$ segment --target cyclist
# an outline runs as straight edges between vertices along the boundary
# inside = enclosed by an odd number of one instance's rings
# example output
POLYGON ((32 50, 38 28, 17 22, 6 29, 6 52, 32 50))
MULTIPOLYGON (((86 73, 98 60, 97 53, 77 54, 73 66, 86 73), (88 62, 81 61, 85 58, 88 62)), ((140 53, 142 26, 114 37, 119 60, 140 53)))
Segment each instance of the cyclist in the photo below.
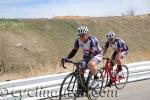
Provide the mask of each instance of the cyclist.
MULTIPOLYGON (((109 31, 111 32, 106 33, 106 38, 107 42, 106 40, 103 51, 103 55, 104 55, 109 47, 113 48, 113 50, 114 50, 112 54, 111 59, 114 60, 114 63, 111 63, 110 66, 112 71, 113 66, 116 64, 117 64, 117 69, 118 67, 117 73, 118 73, 122 70, 121 65, 121 61, 119 60, 123 58, 128 54, 127 50, 128 52, 128 47, 122 39, 118 38, 116 38, 115 33, 113 31, 109 31)), ((111 79, 107 85, 109 87, 111 87, 112 83, 111 79)))
MULTIPOLYGON (((69 58, 70 60, 73 56, 74 58, 74 56, 80 47, 83 49, 83 60, 81 61, 82 63, 82 68, 86 69, 88 68, 91 72, 93 76, 94 74, 94 81, 93 79, 91 87, 94 88, 98 85, 98 81, 97 80, 98 78, 96 74, 97 74, 97 69, 96 65, 102 60, 102 49, 99 44, 99 42, 96 37, 95 37, 91 35, 89 35, 88 27, 84 26, 80 26, 77 30, 76 34, 80 37, 76 39, 74 47, 70 53, 69 53, 68 57, 65 58, 66 62, 69 58)), ((80 73, 82 77, 84 72, 82 72, 81 70, 79 71, 82 73, 80 73)))

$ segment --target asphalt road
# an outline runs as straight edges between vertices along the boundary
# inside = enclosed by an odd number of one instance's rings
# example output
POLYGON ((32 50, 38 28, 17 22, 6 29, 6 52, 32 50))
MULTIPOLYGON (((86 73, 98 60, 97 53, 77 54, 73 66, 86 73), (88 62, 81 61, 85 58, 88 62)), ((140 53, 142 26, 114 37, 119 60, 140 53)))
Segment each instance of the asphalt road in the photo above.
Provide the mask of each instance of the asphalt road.
MULTIPOLYGON (((104 97, 99 98, 98 100, 150 100, 150 78, 149 80, 145 80, 131 83, 128 83, 125 88, 121 90, 117 90, 117 96, 116 98, 114 94, 114 97, 107 97, 107 95, 104 97)), ((113 89, 111 90, 116 90, 115 87, 114 87, 109 90, 113 89)), ((109 96, 111 96, 110 94, 109 96)))
MULTIPOLYGON (((150 79, 148 80, 139 81, 135 82, 129 83, 121 90, 117 90, 114 86, 110 88, 106 88, 105 90, 106 92, 102 94, 101 93, 101 97, 98 97, 97 100, 150 100, 150 79)), ((89 100, 85 97, 81 97, 83 98, 79 98, 76 100, 89 100)))
POLYGON ((149 80, 145 80, 136 82, 128 83, 125 88, 121 89, 123 90, 116 90, 115 87, 109 88, 108 88, 104 91, 108 91, 109 89, 109 95, 108 92, 104 95, 105 94, 101 95, 105 97, 100 97, 96 100, 150 100, 150 78, 149 80), (116 96, 116 91, 117 91, 117 95, 116 96))

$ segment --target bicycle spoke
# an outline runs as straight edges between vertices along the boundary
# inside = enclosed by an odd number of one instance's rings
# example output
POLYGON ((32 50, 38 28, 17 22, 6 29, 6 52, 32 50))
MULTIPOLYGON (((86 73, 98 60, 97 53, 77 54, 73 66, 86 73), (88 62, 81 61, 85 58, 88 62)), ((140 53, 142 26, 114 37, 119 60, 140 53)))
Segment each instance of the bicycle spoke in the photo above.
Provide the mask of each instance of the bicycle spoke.
POLYGON ((99 78, 98 80, 99 84, 96 88, 92 89, 91 86, 92 82, 94 78, 92 77, 90 77, 89 85, 88 88, 89 86, 88 96, 89 100, 95 100, 99 97, 102 90, 103 82, 101 76, 102 78, 102 75, 100 71, 101 70, 96 71, 98 72, 97 75, 99 78))
POLYGON ((71 74, 67 75, 64 79, 61 86, 59 96, 59 100, 65 100, 63 99, 68 100, 76 100, 77 85, 77 81, 76 78, 72 72, 71 74))
POLYGON ((129 73, 128 69, 126 65, 122 65, 122 71, 117 74, 116 75, 116 80, 115 85, 117 89, 121 89, 124 88, 128 80, 128 77, 129 73), (119 73, 120 73, 120 74, 119 75, 119 73))
POLYGON ((103 87, 107 87, 105 86, 109 83, 108 82, 110 79, 109 75, 105 68, 103 68, 101 69, 103 82, 103 87))

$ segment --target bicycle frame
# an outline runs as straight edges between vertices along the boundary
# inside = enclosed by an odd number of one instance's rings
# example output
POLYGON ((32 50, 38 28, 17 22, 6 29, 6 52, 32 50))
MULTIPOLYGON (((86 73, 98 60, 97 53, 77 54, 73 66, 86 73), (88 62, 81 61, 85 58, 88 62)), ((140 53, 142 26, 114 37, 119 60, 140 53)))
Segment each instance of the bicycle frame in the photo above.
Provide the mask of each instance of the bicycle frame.
POLYGON ((87 92, 88 89, 86 88, 89 86, 87 86, 90 79, 91 71, 90 73, 89 71, 86 81, 84 76, 83 78, 85 79, 83 80, 81 75, 80 72, 81 68, 80 70, 79 65, 77 65, 77 67, 75 71, 76 76, 75 74, 76 77, 77 75, 77 81, 80 82, 78 83, 82 85, 80 86, 84 89, 83 90, 87 92), (85 82, 84 83, 84 81, 85 81, 85 82))
MULTIPOLYGON (((87 73, 89 74, 87 75, 84 74, 83 76, 80 72, 81 69, 80 68, 81 63, 77 62, 69 61, 71 60, 65 61, 62 59, 62 62, 63 68, 68 68, 64 66, 64 63, 68 62, 74 64, 75 66, 75 67, 72 73, 68 74, 64 79, 62 82, 59 93, 59 100, 62 100, 64 94, 65 96, 67 93, 72 94, 74 100, 75 99, 77 98, 75 97, 82 96, 87 96, 89 100, 94 100, 92 99, 96 97, 93 95, 94 89, 92 88, 91 87, 92 80, 90 79, 93 79, 91 72, 87 73), (86 76, 85 78, 84 75, 86 76), (65 94, 64 92, 65 90, 65 94)), ((101 87, 98 86, 98 88, 102 89, 101 88, 101 87)), ((100 84, 102 85, 104 83, 100 84)), ((96 91, 95 93, 97 94, 96 91)), ((99 81, 101 82, 103 81, 99 81)))
MULTIPOLYGON (((102 80, 104 80, 104 77, 105 79, 107 72, 109 74, 110 78, 114 84, 117 80, 118 81, 122 79, 122 78, 117 79, 115 75, 114 77, 111 72, 110 66, 109 65, 111 60, 108 58, 106 58, 105 68, 103 72, 102 73, 102 80)), ((105 58, 104 57, 104 59, 105 59, 105 58)))
MULTIPOLYGON (((73 84, 73 89, 75 86, 75 82, 77 81, 81 86, 83 90, 87 92, 88 91, 87 87, 89 86, 87 86, 90 79, 91 72, 90 71, 85 82, 84 83, 80 73, 81 68, 79 67, 80 65, 81 64, 77 63, 71 61, 67 61, 70 63, 74 64, 76 68, 75 69, 72 73, 74 73, 76 77, 76 78, 73 84)), ((67 88, 68 89, 70 84, 71 84, 73 77, 72 77, 67 88)), ((63 67, 66 68, 64 65, 63 63, 63 67)))

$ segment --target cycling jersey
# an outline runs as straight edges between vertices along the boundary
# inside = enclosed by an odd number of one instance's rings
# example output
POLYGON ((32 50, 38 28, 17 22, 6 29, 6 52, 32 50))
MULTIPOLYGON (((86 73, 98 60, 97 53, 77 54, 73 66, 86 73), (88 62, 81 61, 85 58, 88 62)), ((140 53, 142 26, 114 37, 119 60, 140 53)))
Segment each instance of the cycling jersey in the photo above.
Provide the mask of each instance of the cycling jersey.
POLYGON ((96 37, 95 37, 91 35, 90 36, 89 34, 88 39, 86 43, 82 42, 79 38, 75 41, 74 48, 70 53, 68 56, 69 59, 73 57, 75 55, 79 48, 82 48, 83 50, 83 60, 87 62, 91 59, 94 59, 97 63, 100 62, 100 61, 102 58, 101 54, 102 56, 102 49, 99 45, 99 43, 96 37))
POLYGON ((115 49, 111 57, 111 59, 115 60, 116 54, 117 56, 117 51, 115 50, 119 50, 119 58, 123 58, 126 54, 127 56, 127 52, 128 48, 125 44, 125 43, 122 39, 118 38, 117 37, 114 41, 114 43, 107 41, 105 44, 105 48, 112 47, 114 49, 115 49))
POLYGON ((76 40, 75 43, 74 47, 78 49, 80 46, 83 50, 83 55, 86 55, 92 53, 93 55, 94 56, 100 53, 102 53, 102 49, 99 45, 99 43, 96 37, 89 35, 88 40, 86 43, 84 43, 79 39, 76 40))
POLYGON ((125 45, 125 43, 122 39, 118 38, 117 37, 114 41, 114 43, 112 43, 108 41, 105 43, 105 48, 112 47, 114 49, 116 49, 120 51, 127 51, 128 49, 127 45, 125 45))

